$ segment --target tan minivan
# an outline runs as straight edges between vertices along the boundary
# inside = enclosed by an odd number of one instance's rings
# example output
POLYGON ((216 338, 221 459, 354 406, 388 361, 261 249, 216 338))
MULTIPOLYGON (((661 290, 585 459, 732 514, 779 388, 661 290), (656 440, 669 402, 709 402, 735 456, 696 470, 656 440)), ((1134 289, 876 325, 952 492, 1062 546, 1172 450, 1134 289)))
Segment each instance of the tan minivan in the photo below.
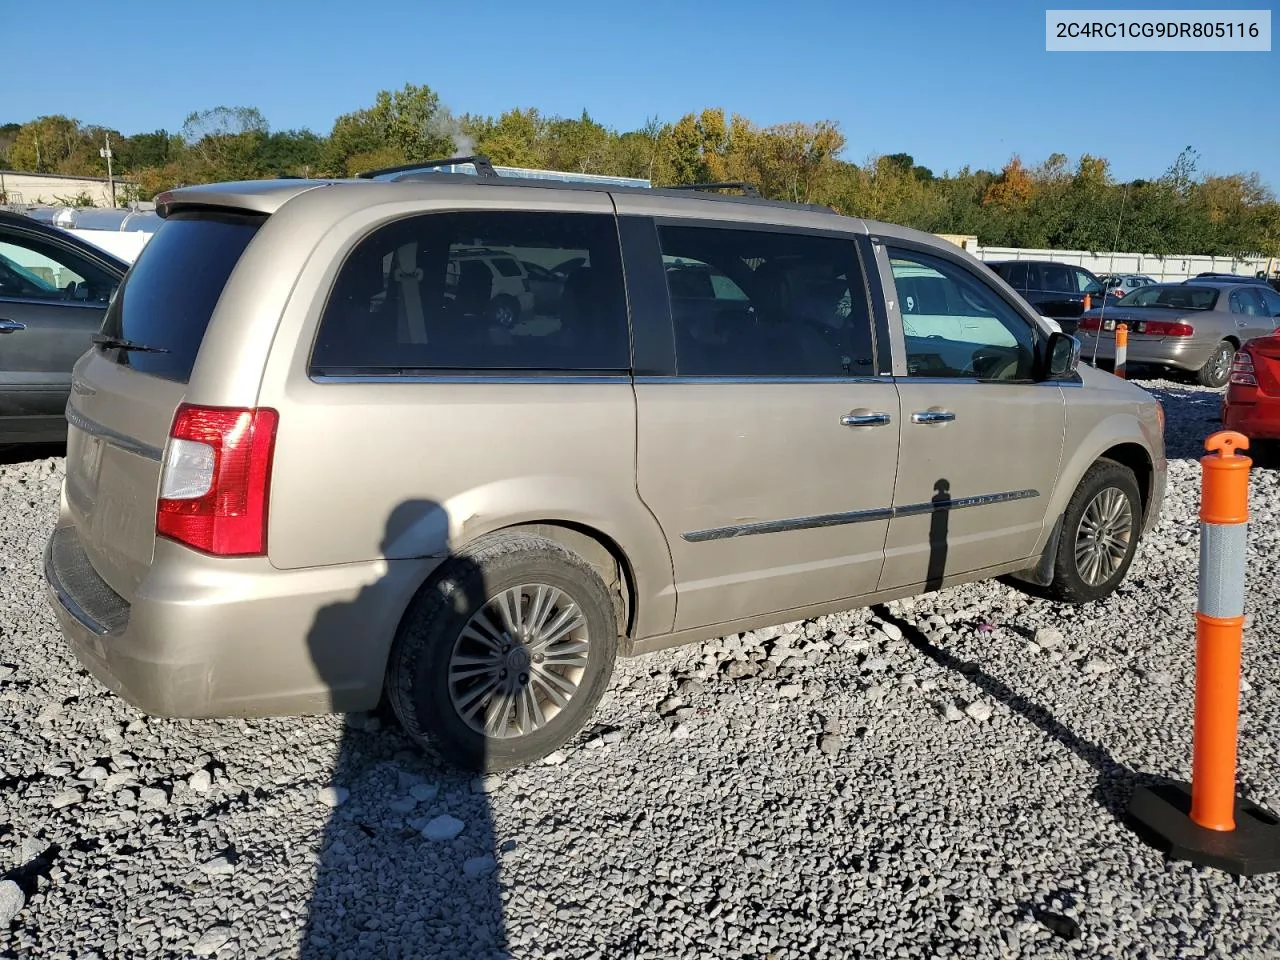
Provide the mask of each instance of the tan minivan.
POLYGON ((95 347, 76 364, 70 401, 67 481, 44 565, 54 607, 75 654, 100 681, 148 713, 192 718, 368 710, 385 695, 411 736, 467 768, 502 769, 547 754, 585 724, 608 682, 615 658, 1010 573, 1069 603, 1104 598, 1121 582, 1163 499, 1166 471, 1161 407, 1143 389, 1078 363, 1079 343, 1051 327, 977 259, 935 236, 810 207, 714 193, 399 170, 369 179, 260 181, 185 188, 158 197, 163 222, 114 296, 95 347), (557 278, 514 323, 502 323, 491 274, 449 268, 478 247, 557 278))

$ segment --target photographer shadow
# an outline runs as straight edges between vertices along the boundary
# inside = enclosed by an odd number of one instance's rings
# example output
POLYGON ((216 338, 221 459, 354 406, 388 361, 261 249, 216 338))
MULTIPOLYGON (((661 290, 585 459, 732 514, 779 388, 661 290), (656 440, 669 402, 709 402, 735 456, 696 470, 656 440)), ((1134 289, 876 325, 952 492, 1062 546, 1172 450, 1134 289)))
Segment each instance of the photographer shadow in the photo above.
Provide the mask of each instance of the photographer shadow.
MULTIPOLYGON (((333 808, 318 844, 316 873, 300 955, 303 960, 330 960, 341 957, 414 958, 432 956, 494 960, 509 957, 497 865, 498 842, 483 778, 456 769, 410 740, 398 726, 384 695, 375 711, 347 714, 328 787, 321 795, 333 808)), ((333 692, 333 707, 344 710, 343 684, 350 684, 352 658, 364 656, 356 646, 365 642, 371 624, 385 623, 388 576, 366 587, 350 602, 332 604, 319 612, 308 638, 316 670, 333 692)), ((443 508, 429 500, 412 500, 398 505, 387 520, 380 555, 393 555, 393 545, 410 527, 443 520, 443 508)), ((476 611, 485 604, 483 581, 463 567, 457 582, 472 585, 456 594, 460 610, 476 611)), ((450 557, 451 571, 471 562, 463 557, 450 557)))

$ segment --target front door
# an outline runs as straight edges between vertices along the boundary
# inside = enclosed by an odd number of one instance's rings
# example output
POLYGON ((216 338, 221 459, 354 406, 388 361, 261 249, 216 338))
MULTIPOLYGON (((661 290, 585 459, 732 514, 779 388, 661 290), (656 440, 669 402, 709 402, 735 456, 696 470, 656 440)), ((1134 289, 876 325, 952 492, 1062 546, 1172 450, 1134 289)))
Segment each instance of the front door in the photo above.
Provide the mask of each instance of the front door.
POLYGON ((0 434, 11 440, 43 441, 66 435, 64 413, 70 390, 71 371, 77 359, 91 346, 91 336, 100 328, 105 308, 117 280, 106 271, 72 251, 32 233, 0 226, 0 434))
POLYGON ((890 378, 878 374, 862 270, 852 237, 756 227, 699 224, 668 219, 657 223, 660 245, 632 244, 627 252, 630 287, 638 289, 631 269, 637 258, 662 258, 647 275, 662 289, 662 315, 674 338, 674 364, 666 375, 636 375, 638 493, 660 522, 670 546, 676 580, 676 630, 785 611, 874 592, 880 576, 898 455, 898 397, 890 378))
POLYGON ((1065 426, 1064 393, 1059 383, 1032 380, 1038 333, 1027 318, 964 263, 905 244, 875 245, 892 331, 903 335, 895 345, 895 371, 901 407, 901 444, 881 589, 906 586, 939 587, 946 576, 989 568, 1031 556, 1046 521, 1046 509, 1058 476, 1065 426))

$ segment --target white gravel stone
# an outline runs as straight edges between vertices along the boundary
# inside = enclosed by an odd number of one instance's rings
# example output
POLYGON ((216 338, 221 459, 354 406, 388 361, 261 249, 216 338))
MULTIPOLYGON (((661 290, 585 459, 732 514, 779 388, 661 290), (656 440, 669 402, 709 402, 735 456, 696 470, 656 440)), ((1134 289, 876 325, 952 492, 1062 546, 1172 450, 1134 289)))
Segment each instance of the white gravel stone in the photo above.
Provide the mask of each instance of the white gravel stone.
POLYGON ((319 803, 327 807, 334 808, 341 806, 348 799, 350 792, 348 788, 340 786, 327 786, 317 790, 317 799, 319 803))
POLYGON ((985 722, 991 718, 993 712, 993 708, 990 704, 983 701, 975 701, 967 705, 964 712, 970 717, 976 721, 981 722, 985 722))
POLYGON ((466 826, 462 820, 447 814, 443 814, 432 819, 423 827, 421 833, 426 839, 438 842, 445 842, 455 839, 465 830, 466 826))
POLYGON ((215 953, 228 943, 233 938, 233 932, 229 927, 221 926, 215 926, 203 933, 191 949, 196 956, 209 956, 215 953))
POLYGON ((212 778, 210 774, 207 770, 201 769, 192 774, 187 781, 188 789, 195 793, 200 794, 208 792, 212 786, 212 778))
POLYGON ((25 896, 18 884, 10 880, 0 880, 0 930, 7 929, 23 908, 25 904, 25 896))
POLYGON ((558 766, 564 763, 567 759, 567 755, 561 750, 557 750, 548 754, 542 758, 541 763, 548 766, 558 766))
POLYGON ((465 876, 472 878, 476 878, 489 875, 497 868, 496 858, 490 853, 482 856, 469 858, 464 862, 463 869, 465 876))
POLYGON ((778 691, 779 696, 788 699, 793 699, 800 696, 803 691, 802 685, 787 683, 779 686, 778 691))
POLYGON ((233 875, 236 871, 236 867, 224 856, 217 856, 201 864, 199 868, 200 872, 206 875, 213 876, 233 875))

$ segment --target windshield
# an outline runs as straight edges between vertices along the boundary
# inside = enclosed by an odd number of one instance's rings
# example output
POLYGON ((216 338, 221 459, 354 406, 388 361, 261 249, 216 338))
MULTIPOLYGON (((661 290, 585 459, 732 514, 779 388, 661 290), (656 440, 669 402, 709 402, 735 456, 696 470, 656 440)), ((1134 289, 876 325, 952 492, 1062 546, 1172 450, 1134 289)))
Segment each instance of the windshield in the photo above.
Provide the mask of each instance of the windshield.
POLYGON ((1186 310, 1212 310, 1218 301, 1219 291, 1209 287, 1179 285, 1155 285, 1143 287, 1128 294, 1116 302, 1115 306, 1134 307, 1156 307, 1186 310))

